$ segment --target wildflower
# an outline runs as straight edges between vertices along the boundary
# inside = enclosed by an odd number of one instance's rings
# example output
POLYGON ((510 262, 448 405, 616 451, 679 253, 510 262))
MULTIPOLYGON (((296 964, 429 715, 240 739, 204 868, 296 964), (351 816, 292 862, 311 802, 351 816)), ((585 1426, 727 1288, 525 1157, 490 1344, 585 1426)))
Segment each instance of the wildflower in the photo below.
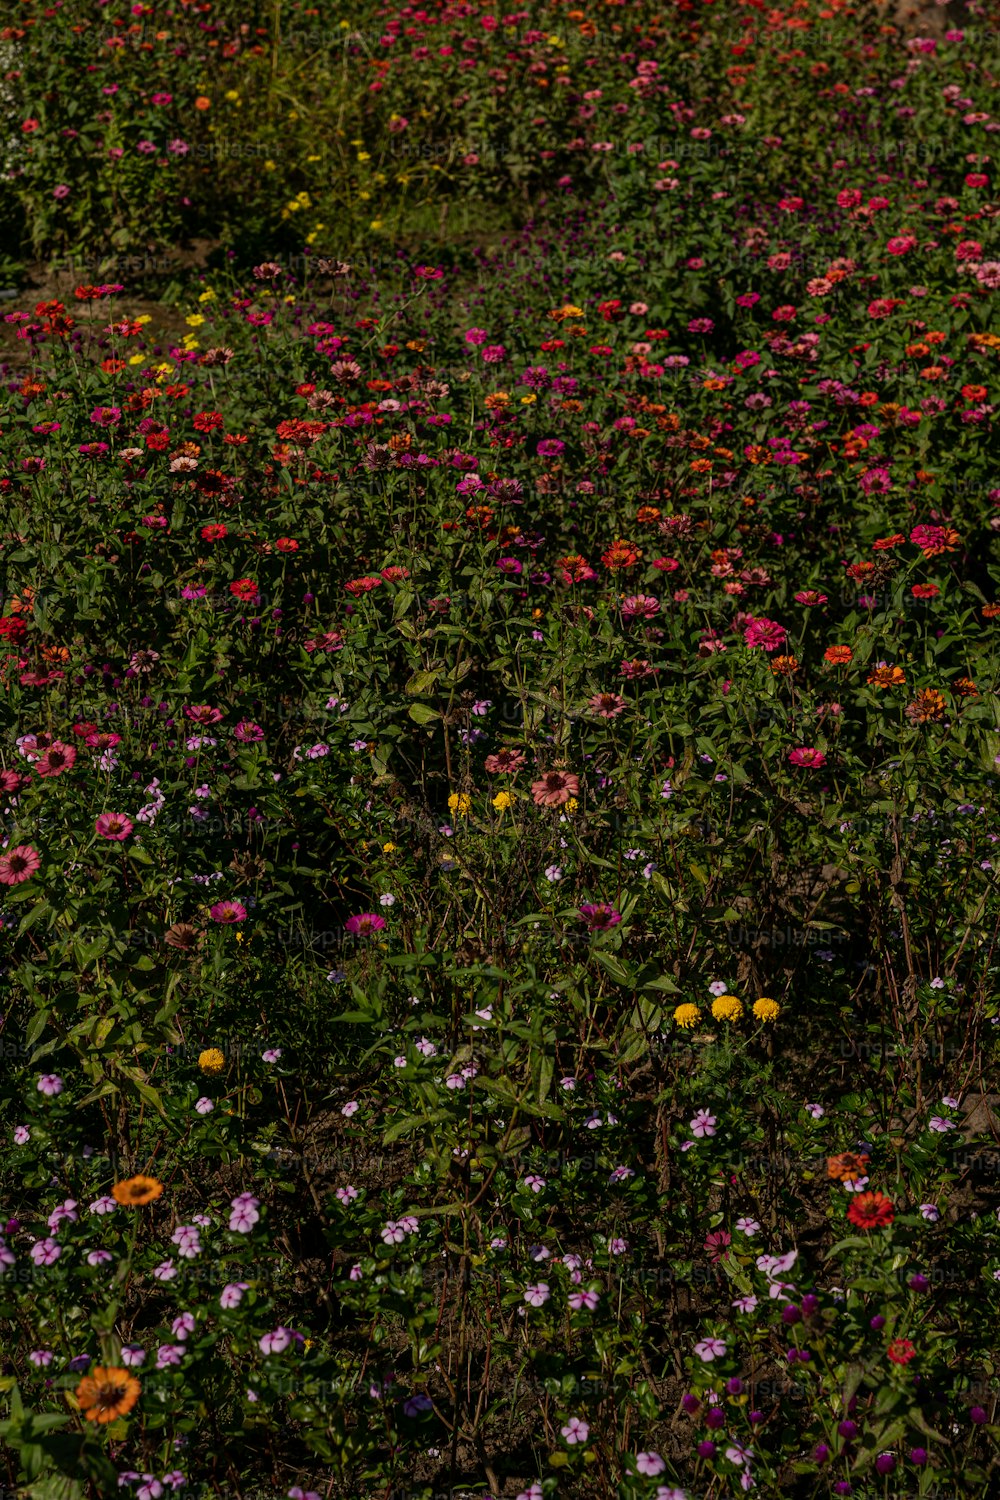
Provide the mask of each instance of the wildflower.
POLYGON ((764 1023, 770 1023, 776 1020, 780 1013, 780 1006, 772 999, 763 996, 755 1002, 753 1008, 753 1014, 760 1021, 764 1023))
POLYGON ((125 1369, 114 1366, 96 1366, 77 1386, 75 1394, 81 1413, 86 1421, 102 1424, 110 1423, 128 1414, 135 1406, 141 1393, 140 1382, 125 1369))
POLYGON ((700 1014, 698 1007, 692 1003, 688 1002, 680 1004, 674 1011, 674 1022, 683 1029, 693 1028, 698 1022, 700 1014))
POLYGON ((572 1417, 560 1430, 562 1436, 568 1445, 583 1444, 589 1439, 589 1425, 580 1418, 572 1417))
POLYGON ((116 1203, 128 1207, 146 1206, 160 1197, 163 1192, 163 1184, 152 1176, 138 1175, 115 1184, 112 1190, 112 1194, 116 1203))
POLYGON ((467 817, 471 811, 472 803, 471 795, 452 793, 448 799, 448 807, 450 812, 460 817, 467 817))
POLYGON ((897 1338, 890 1342, 887 1349, 887 1356, 894 1363, 905 1366, 915 1358, 917 1352, 915 1346, 910 1340, 903 1338, 897 1338))
POLYGON ((504 812, 510 809, 514 804, 514 799, 509 792, 501 791, 492 799, 492 805, 497 812, 504 812))
POLYGON ((536 1308, 544 1305, 550 1299, 550 1288, 545 1282, 527 1286, 524 1293, 524 1300, 528 1305, 536 1308))
POLYGON ((37 1081, 36 1088, 39 1093, 49 1097, 58 1096, 63 1090, 64 1085, 62 1078, 58 1075, 41 1075, 37 1081))
POLYGON ((225 1069, 225 1055, 219 1048, 208 1048, 199 1054, 198 1063, 199 1069, 208 1076, 219 1076, 225 1069))
POLYGON ((698 1138, 702 1138, 714 1136, 717 1119, 706 1110, 699 1110, 689 1124, 689 1130, 698 1138))

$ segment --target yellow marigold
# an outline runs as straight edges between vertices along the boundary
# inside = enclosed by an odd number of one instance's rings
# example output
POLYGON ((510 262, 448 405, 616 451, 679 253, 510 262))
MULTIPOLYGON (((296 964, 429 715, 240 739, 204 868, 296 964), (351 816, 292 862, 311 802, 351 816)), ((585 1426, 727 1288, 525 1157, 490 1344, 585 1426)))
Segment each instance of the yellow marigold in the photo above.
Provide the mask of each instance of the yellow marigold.
POLYGON ((741 1019, 743 1012, 743 1007, 741 1001, 733 995, 721 995, 714 1000, 712 1007, 712 1016, 718 1021, 735 1021, 741 1019))
POLYGON ((684 1029, 694 1027, 698 1022, 700 1014, 698 1007, 692 1003, 684 1003, 675 1008, 674 1019, 677 1025, 684 1029))
POLYGON ((767 1023, 775 1021, 780 1013, 780 1006, 772 999, 765 996, 756 1001, 753 1007, 753 1014, 759 1021, 767 1023))
POLYGON ((514 799, 510 793, 506 791, 500 791, 492 800, 492 806, 499 812, 503 812, 510 809, 513 805, 514 799))
POLYGON ((210 1048, 201 1052, 198 1059, 198 1065, 201 1071, 207 1075, 214 1076, 221 1074, 225 1066, 225 1055, 219 1048, 210 1048))
POLYGON ((579 804, 578 799, 574 797, 570 797, 567 801, 564 807, 564 811, 569 814, 574 813, 577 809, 579 804))
POLYGON ((383 844, 382 848, 382 852, 388 854, 396 851, 397 847, 395 843, 390 841, 383 844))
POLYGON ((448 807, 451 812, 461 817, 466 817, 471 810, 472 802, 471 795, 452 793, 448 799, 448 807))

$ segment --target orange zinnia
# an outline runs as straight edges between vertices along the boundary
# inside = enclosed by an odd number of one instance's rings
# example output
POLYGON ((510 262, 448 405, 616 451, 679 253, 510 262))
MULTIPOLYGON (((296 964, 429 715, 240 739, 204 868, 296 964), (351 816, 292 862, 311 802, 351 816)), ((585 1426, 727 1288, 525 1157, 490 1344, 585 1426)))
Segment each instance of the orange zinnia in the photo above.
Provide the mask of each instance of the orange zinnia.
POLYGON ((903 670, 896 666, 883 665, 874 669, 867 679, 868 684, 881 689, 905 685, 906 678, 903 670))
POLYGON ((130 1412, 135 1406, 141 1392, 140 1382, 125 1369, 112 1366, 107 1367, 97 1366, 81 1380, 76 1389, 76 1396, 85 1420, 103 1424, 114 1421, 130 1412))
POLYGON ((828 1175, 831 1179, 843 1181, 852 1181, 866 1175, 869 1159, 865 1153, 845 1152, 828 1158, 828 1175))
POLYGON ((142 1175, 138 1175, 118 1183, 113 1187, 112 1194, 116 1202, 124 1206, 146 1206, 160 1196, 163 1191, 163 1184, 154 1178, 142 1175))
POLYGON ((852 649, 845 645, 834 645, 827 648, 824 654, 824 660, 833 665, 845 665, 851 662, 853 655, 852 649))

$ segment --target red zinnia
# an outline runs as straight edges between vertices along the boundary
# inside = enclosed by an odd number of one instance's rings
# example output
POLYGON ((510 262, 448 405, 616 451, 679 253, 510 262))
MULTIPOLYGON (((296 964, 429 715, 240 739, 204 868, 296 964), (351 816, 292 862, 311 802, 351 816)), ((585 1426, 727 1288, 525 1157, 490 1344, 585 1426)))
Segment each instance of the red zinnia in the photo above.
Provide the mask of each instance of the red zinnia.
POLYGON ((887 1349, 888 1358, 894 1363, 905 1366, 915 1357, 917 1352, 913 1343, 909 1339, 897 1338, 890 1342, 887 1349))
POLYGON ((890 1225, 894 1219, 894 1207, 892 1201, 880 1191, 860 1193, 850 1204, 847 1215, 849 1221, 857 1227, 866 1230, 871 1230, 890 1225))
POLYGON ((229 592, 242 601, 248 603, 255 601, 259 595, 259 590, 256 581, 245 578, 237 580, 229 585, 229 592))

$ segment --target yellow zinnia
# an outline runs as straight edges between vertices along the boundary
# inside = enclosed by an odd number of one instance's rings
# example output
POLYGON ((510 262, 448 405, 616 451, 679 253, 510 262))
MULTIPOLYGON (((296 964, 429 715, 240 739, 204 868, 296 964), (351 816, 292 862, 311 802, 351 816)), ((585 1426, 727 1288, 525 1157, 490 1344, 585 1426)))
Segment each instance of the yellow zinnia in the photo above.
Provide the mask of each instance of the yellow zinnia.
POLYGON ((712 1016, 718 1021, 735 1021, 741 1019, 743 1012, 742 1002, 736 997, 731 995, 721 995, 714 1000, 712 1007, 712 1016))

